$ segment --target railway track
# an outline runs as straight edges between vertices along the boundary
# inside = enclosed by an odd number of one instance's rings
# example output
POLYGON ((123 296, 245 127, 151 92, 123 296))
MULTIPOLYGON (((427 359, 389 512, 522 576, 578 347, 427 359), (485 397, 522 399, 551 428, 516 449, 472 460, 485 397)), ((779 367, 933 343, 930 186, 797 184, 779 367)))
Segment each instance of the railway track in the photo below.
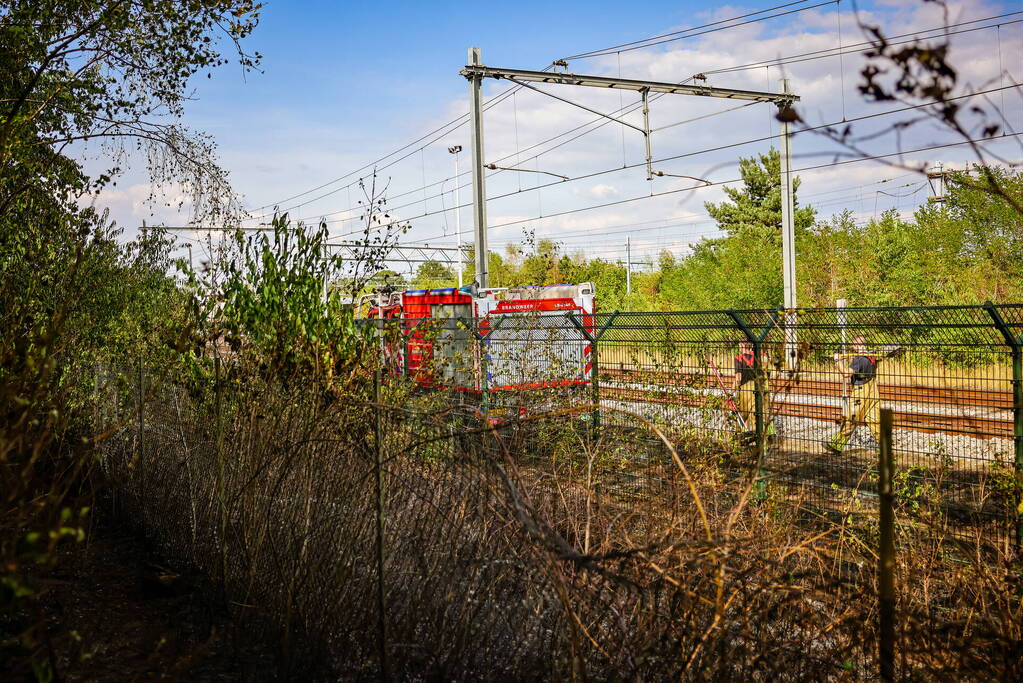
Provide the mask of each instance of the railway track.
MULTIPOLYGON (((1013 437, 1012 392, 995 390, 948 388, 915 385, 881 384, 879 390, 881 402, 893 408, 896 428, 926 433, 941 433, 985 439, 1013 437), (940 411, 928 409, 940 406, 940 411)), ((601 396, 628 402, 677 405, 697 408, 710 406, 725 410, 715 377, 700 372, 676 373, 618 368, 603 368, 601 372, 601 396)), ((791 380, 772 380, 770 391, 773 414, 839 423, 843 415, 842 405, 834 400, 843 396, 843 384, 838 381, 798 378, 791 380)))

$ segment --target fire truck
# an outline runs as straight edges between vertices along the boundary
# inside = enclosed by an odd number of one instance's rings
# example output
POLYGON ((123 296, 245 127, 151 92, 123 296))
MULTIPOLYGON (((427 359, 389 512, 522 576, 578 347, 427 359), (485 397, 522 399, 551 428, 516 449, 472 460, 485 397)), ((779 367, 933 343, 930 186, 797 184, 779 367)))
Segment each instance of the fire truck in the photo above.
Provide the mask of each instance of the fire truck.
POLYGON ((462 392, 481 394, 519 390, 589 385, 592 349, 585 333, 593 331, 595 309, 594 286, 588 283, 479 289, 473 287, 377 292, 360 297, 356 309, 358 317, 380 322, 383 360, 392 371, 411 376, 420 386, 451 389, 462 392), (383 332, 393 330, 389 338, 383 332))

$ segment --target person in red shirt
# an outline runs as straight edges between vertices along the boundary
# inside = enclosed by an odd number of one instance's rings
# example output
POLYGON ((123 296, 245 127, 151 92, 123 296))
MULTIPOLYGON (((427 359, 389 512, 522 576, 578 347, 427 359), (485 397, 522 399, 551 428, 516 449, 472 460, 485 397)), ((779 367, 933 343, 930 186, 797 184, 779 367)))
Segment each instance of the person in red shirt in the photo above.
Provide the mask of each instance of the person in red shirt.
POLYGON ((736 397, 737 411, 747 430, 752 429, 754 425, 755 409, 755 378, 753 346, 747 340, 739 343, 739 353, 735 358, 733 389, 736 397))

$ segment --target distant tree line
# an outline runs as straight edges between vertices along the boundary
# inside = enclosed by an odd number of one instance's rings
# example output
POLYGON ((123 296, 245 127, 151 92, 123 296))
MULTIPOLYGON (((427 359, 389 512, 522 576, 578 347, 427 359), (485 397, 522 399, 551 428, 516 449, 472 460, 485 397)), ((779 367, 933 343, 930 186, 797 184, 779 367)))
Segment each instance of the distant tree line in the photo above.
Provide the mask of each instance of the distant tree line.
MULTIPOLYGON (((949 305, 1023 301, 1023 218, 1006 198, 977 186, 993 175, 1001 190, 1023 199, 1023 172, 988 167, 950 173, 944 202, 922 204, 909 219, 892 209, 859 224, 849 209, 823 220, 812 206, 796 207, 797 296, 801 307, 833 306, 837 299, 846 298, 850 306, 949 305)), ((779 153, 773 149, 767 154, 741 160, 742 187, 725 189, 727 200, 704 205, 724 235, 700 240, 684 256, 663 251, 655 268, 632 272, 632 294, 627 294, 625 260, 588 259, 582 251, 568 252, 554 239, 525 239, 489 256, 492 286, 594 281, 601 310, 687 310, 781 306, 783 300, 779 153)), ((387 275, 392 286, 452 287, 457 276, 441 263, 423 263, 410 280, 391 270, 387 275)), ((470 262, 463 281, 471 282, 475 271, 470 262)))

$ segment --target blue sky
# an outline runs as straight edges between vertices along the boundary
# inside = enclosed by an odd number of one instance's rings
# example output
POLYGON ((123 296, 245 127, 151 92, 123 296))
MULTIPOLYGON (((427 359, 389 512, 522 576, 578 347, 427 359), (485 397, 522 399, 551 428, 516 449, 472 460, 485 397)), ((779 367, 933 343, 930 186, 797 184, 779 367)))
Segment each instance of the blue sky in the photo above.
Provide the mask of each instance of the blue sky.
POLYGON ((445 102, 464 93, 464 80, 457 76, 469 45, 482 45, 490 63, 542 68, 555 58, 645 35, 684 23, 698 14, 701 3, 648 3, 640 13, 626 11, 620 2, 577 3, 522 2, 508 3, 401 2, 387 3, 283 2, 271 0, 264 9, 259 29, 247 45, 264 55, 264 74, 242 81, 234 69, 223 69, 210 86, 200 83, 202 100, 191 110, 197 119, 225 125, 217 134, 229 134, 230 126, 222 117, 234 102, 243 102, 280 115, 301 107, 301 116, 293 117, 316 125, 348 129, 352 142, 363 141, 361 131, 384 123, 414 133, 428 113, 441 110, 445 102))
MULTIPOLYGON (((600 3, 386 3, 270 2, 247 48, 264 54, 263 73, 244 77, 232 66, 195 81, 197 100, 188 106, 184 124, 214 135, 235 187, 250 210, 283 199, 346 174, 466 112, 466 81, 458 75, 469 45, 481 46, 486 65, 538 69, 558 58, 772 7, 782 1, 714 6, 694 2, 600 3)), ((721 185, 603 208, 588 207, 689 187, 692 181, 666 177, 647 182, 641 169, 610 170, 642 161, 642 142, 635 132, 608 125, 562 147, 539 147, 546 152, 536 159, 515 152, 594 119, 593 115, 530 91, 520 91, 487 113, 487 159, 569 175, 574 181, 546 188, 535 173, 496 173, 487 183, 493 248, 521 241, 525 229, 561 240, 567 251, 613 259, 623 256, 624 237, 631 234, 635 252, 651 258, 664 248, 680 254, 689 242, 715 233, 702 204, 722 198, 721 185)), ((573 72, 677 81, 696 73, 838 46, 863 40, 848 0, 657 47, 571 62, 573 72)), ((664 171, 726 182, 736 177, 737 158, 768 150, 770 139, 712 153, 705 149, 772 135, 778 128, 764 104, 729 112, 734 103, 674 96, 654 103, 651 113, 654 128, 710 113, 716 116, 654 134, 654 158, 690 155, 659 165, 664 171)), ((469 145, 464 126, 385 171, 398 215, 413 221, 408 240, 447 246, 454 243, 453 182, 439 183, 454 173, 448 144, 469 145)), ((856 90, 860 57, 849 55, 711 76, 712 85, 775 90, 783 71, 802 98, 805 114, 812 123, 833 122, 886 108, 863 103, 856 90)), ((849 207, 862 221, 888 207, 908 211, 929 193, 919 176, 875 163, 803 171, 802 203, 813 203, 822 216, 849 207)), ((954 56, 961 67, 964 88, 1005 84, 1023 59, 1022 14, 974 25, 988 28, 953 37, 954 56)), ((140 163, 98 201, 129 231, 141 221, 182 225, 189 215, 143 204, 150 187, 140 163)), ((283 206, 299 219, 326 218, 337 236, 353 231, 353 176, 283 206), (323 200, 306 201, 332 190, 323 200)), ((943 22, 932 4, 892 0, 858 4, 862 17, 881 24, 890 35, 934 28, 943 22)), ((951 4, 950 22, 962 22, 1023 10, 1023 3, 973 0, 951 4)), ((634 96, 575 88, 555 92, 603 111, 613 111, 634 96)), ((806 135, 796 137, 797 168, 822 164, 836 151, 823 140, 806 135)), ((954 141, 937 128, 923 126, 902 140, 905 149, 954 141)), ((971 157, 959 147, 909 156, 909 160, 963 164, 971 157)), ((1023 112, 1018 91, 1004 101, 1010 120, 1020 124, 1023 112)), ((1022 158, 1018 145, 1008 141, 994 148, 1011 160, 1022 158)), ((889 135, 871 143, 871 152, 884 153, 897 149, 889 135)), ((860 124, 863 133, 893 120, 885 118, 860 124)), ((487 83, 488 97, 505 91, 506 83, 487 83)), ((463 226, 469 226, 470 212, 462 209, 463 226)))

